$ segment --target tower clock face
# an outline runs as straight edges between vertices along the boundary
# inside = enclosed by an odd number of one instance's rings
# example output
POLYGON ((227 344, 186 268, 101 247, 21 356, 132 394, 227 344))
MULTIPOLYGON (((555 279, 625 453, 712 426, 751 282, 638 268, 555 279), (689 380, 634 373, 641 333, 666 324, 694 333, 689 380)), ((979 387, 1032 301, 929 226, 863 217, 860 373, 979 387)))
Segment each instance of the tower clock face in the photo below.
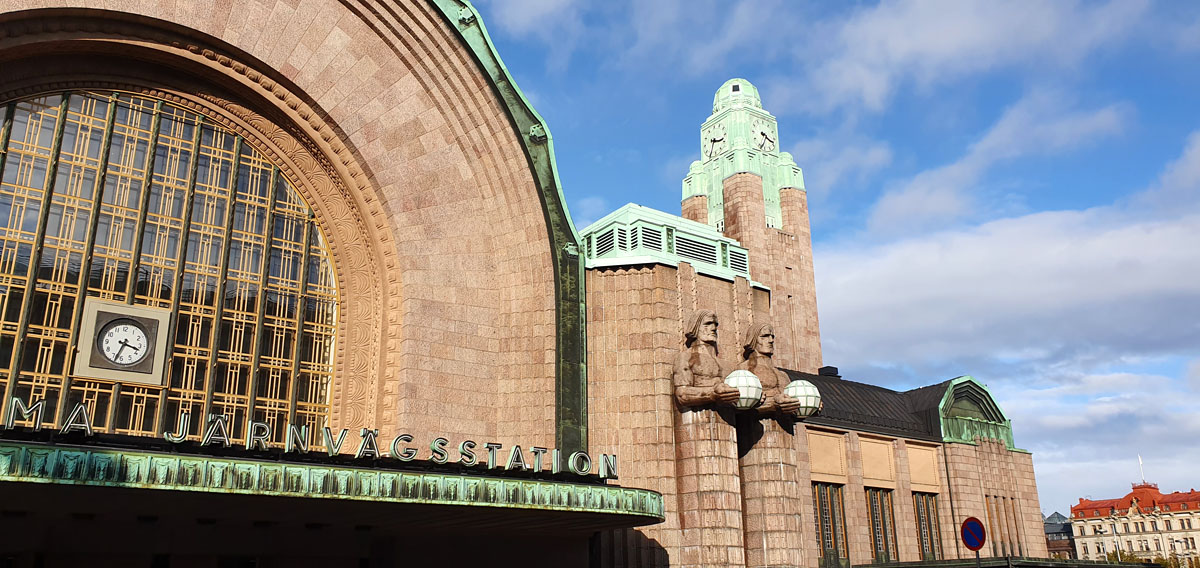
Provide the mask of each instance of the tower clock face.
POLYGON ((705 130, 702 136, 702 152, 705 157, 711 158, 724 151, 727 145, 727 133, 724 124, 717 124, 705 130))
POLYGON ((776 147, 776 135, 769 122, 761 119, 756 119, 751 125, 751 142, 754 148, 764 151, 773 151, 776 147))
POLYGON ((141 323, 132 319, 120 318, 111 321, 102 327, 98 334, 97 341, 101 353, 105 359, 113 364, 124 367, 136 365, 144 359, 150 351, 150 341, 147 331, 141 323))

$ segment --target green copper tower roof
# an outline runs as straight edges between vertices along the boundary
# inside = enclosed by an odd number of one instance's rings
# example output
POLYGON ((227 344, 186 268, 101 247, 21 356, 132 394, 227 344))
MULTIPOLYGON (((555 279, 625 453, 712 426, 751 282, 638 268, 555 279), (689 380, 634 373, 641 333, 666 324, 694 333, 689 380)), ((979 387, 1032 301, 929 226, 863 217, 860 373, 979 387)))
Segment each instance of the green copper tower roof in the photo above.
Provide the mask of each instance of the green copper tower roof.
POLYGON ((763 108, 758 89, 746 79, 734 78, 725 82, 715 93, 712 115, 704 121, 699 131, 700 160, 692 163, 682 185, 682 200, 698 195, 707 197, 708 216, 706 223, 724 232, 724 207, 723 180, 735 174, 752 172, 763 179, 763 196, 767 228, 778 228, 782 227, 782 212, 780 202, 780 190, 784 188, 804 189, 802 172, 788 152, 783 151, 776 118, 763 108))
POLYGON ((762 108, 761 99, 757 88, 746 79, 734 78, 724 83, 714 96, 713 109, 714 114, 721 110, 737 106, 749 106, 755 108, 762 108))

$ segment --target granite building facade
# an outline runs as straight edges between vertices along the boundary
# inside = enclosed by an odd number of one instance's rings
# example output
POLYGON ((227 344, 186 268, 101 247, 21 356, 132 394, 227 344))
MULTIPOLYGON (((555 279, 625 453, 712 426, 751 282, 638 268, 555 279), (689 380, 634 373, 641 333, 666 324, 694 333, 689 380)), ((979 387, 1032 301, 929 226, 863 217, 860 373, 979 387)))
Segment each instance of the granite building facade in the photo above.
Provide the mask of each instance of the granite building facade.
POLYGON ((800 168, 778 148, 778 128, 751 83, 736 78, 720 88, 701 134, 702 159, 686 174, 683 218, 630 205, 578 234, 563 206, 549 129, 514 86, 472 5, 460 0, 232 0, 214 3, 18 0, 0 7, 0 374, 4 391, 0 409, 0 559, 17 566, 372 566, 461 564, 585 566, 807 566, 960 557, 954 527, 967 515, 988 519, 995 555, 1044 556, 1031 456, 1013 445, 1011 425, 980 382, 965 376, 903 393, 841 378, 821 360, 807 205, 800 168), (766 387, 762 407, 741 412, 727 407, 722 376, 751 368, 766 387), (783 386, 804 379, 821 391, 825 407, 801 422, 783 386))

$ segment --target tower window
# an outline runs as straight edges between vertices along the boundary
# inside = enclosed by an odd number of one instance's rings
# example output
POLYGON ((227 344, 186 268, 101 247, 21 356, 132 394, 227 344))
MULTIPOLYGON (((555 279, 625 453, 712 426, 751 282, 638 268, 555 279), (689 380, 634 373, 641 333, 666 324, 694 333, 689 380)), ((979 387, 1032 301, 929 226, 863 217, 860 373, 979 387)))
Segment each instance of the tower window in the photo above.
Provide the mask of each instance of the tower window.
POLYGON ((740 90, 740 86, 739 84, 735 84, 733 85, 732 86, 732 92, 739 92, 740 90))

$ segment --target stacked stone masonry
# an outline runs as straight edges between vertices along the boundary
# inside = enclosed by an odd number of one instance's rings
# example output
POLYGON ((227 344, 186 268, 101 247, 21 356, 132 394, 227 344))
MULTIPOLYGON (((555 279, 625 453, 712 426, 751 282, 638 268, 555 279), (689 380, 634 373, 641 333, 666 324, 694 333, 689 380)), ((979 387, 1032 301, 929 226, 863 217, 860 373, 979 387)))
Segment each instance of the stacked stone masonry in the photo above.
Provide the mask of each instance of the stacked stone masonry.
POLYGON ((74 2, 14 0, 2 8, 6 20, 25 17, 24 9, 61 10, 54 31, 32 24, 0 39, 0 50, 33 45, 53 46, 43 58, 25 58, 20 65, 6 65, 2 78, 6 94, 61 88, 83 72, 111 88, 132 90, 162 81, 145 62, 166 60, 197 77, 212 77, 220 87, 166 83, 187 98, 190 92, 211 92, 206 106, 244 124, 283 124, 283 131, 245 133, 254 145, 287 159, 314 160, 321 173, 298 172, 295 180, 329 239, 347 324, 339 329, 333 424, 350 428, 379 427, 383 437, 405 431, 422 440, 438 435, 553 447, 555 440, 555 289, 545 218, 524 152, 503 106, 467 48, 428 1, 405 0, 383 9, 369 1, 327 2, 318 0, 137 3, 105 0, 74 2), (90 10, 77 28, 71 27, 82 9, 90 10), (318 157, 300 155, 313 148, 318 157))
POLYGON ((988 521, 987 495, 1004 499, 1004 509, 993 508, 993 542, 1004 542, 1006 548, 984 548, 984 556, 1022 555, 1045 556, 1031 455, 1007 449, 1002 442, 978 440, 977 444, 948 444, 797 424, 791 433, 778 432, 792 441, 785 468, 791 478, 770 508, 794 501, 795 548, 787 549, 791 537, 773 537, 766 548, 752 544, 749 534, 762 538, 766 525, 755 525, 759 511, 746 503, 755 497, 741 490, 754 471, 727 458, 696 465, 694 456, 721 453, 714 447, 734 445, 728 424, 710 423, 708 441, 694 439, 672 395, 670 374, 680 346, 680 330, 693 309, 712 309, 720 319, 719 348, 722 357, 737 351, 736 338, 753 322, 769 317, 769 293, 749 287, 745 280, 730 282, 698 274, 686 262, 677 266, 647 265, 587 270, 590 371, 589 375, 590 441, 593 452, 615 452, 622 456, 622 484, 662 492, 668 517, 661 525, 601 535, 599 540, 606 566, 781 566, 798 558, 798 566, 818 567, 819 553, 813 513, 812 481, 843 484, 850 562, 856 564, 872 562, 872 546, 865 495, 867 487, 891 490, 899 561, 921 561, 912 492, 937 494, 940 543, 945 558, 968 558, 972 554, 959 544, 958 525, 969 515, 988 521), (821 442, 818 455, 809 452, 815 435, 821 442))

